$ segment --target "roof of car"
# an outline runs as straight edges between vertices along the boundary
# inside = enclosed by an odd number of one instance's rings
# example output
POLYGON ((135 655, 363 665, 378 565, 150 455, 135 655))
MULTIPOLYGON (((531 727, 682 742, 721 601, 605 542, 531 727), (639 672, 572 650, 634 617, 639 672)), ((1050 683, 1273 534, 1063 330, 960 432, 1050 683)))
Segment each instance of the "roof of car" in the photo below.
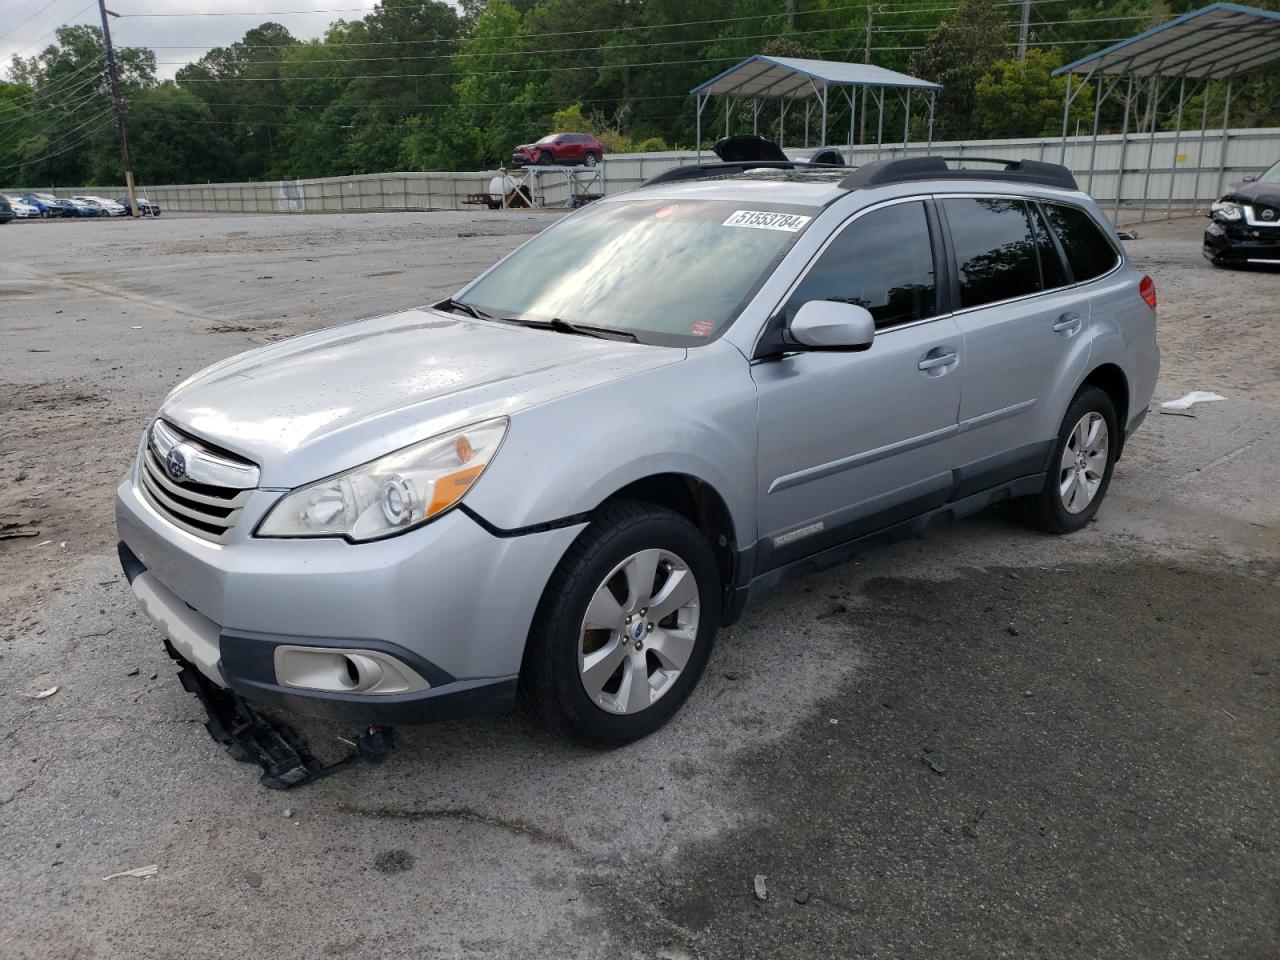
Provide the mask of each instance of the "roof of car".
POLYGON ((929 156, 874 161, 854 168, 814 165, 797 161, 777 162, 753 161, 677 166, 648 180, 640 187, 653 195, 673 195, 731 199, 759 198, 779 202, 825 205, 853 191, 897 185, 909 190, 939 189, 939 182, 954 190, 956 185, 980 183, 984 189, 1015 185, 1019 188, 1078 192, 1079 188, 1071 172, 1063 166, 1038 161, 977 158, 949 158, 929 156), (998 169, 956 165, 960 163, 994 164, 998 169))
POLYGON ((694 178, 666 182, 645 188, 645 194, 705 199, 744 200, 752 199, 823 207, 848 192, 839 187, 839 183, 849 172, 848 168, 819 168, 797 169, 756 168, 744 171, 736 170, 694 178))

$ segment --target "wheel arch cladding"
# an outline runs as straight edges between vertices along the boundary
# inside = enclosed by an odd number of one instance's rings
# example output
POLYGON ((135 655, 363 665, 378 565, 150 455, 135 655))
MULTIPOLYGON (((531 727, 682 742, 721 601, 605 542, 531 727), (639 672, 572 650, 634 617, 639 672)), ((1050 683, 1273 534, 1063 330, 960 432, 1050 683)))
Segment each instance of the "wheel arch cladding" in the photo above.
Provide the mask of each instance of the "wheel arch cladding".
POLYGON ((1122 452, 1129 420, 1129 400, 1130 390, 1127 378, 1120 367, 1112 363, 1105 363, 1092 370, 1081 384, 1081 389, 1090 386, 1095 386, 1103 390, 1111 399, 1115 409, 1120 436, 1120 440, 1117 450, 1117 460, 1122 452))
POLYGON ((612 503, 622 500, 639 501, 663 507, 683 516, 702 532, 715 555, 723 589, 733 584, 738 550, 737 537, 731 513, 724 498, 713 485, 697 477, 685 473, 667 472, 647 476, 631 482, 611 494, 597 507, 597 511, 612 503))

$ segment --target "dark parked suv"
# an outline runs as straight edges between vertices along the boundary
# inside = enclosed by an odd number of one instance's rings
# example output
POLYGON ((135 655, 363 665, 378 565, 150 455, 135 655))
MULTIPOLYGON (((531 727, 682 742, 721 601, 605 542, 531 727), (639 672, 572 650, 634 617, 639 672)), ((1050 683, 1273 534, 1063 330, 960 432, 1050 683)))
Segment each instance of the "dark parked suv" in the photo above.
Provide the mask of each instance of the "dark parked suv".
POLYGON ((11 220, 15 219, 15 215, 9 202, 5 197, 0 196, 0 224, 6 224, 11 220))
POLYGON ((1230 185, 1228 192, 1211 206, 1212 221, 1206 230, 1203 245, 1204 255, 1216 266, 1261 265, 1280 266, 1280 161, 1256 178, 1249 178, 1230 185))
POLYGON ((598 140, 588 133, 560 133, 546 136, 531 144, 519 145, 514 149, 512 159, 514 165, 521 166, 533 164, 542 165, 579 165, 594 166, 603 160, 603 147, 598 140))

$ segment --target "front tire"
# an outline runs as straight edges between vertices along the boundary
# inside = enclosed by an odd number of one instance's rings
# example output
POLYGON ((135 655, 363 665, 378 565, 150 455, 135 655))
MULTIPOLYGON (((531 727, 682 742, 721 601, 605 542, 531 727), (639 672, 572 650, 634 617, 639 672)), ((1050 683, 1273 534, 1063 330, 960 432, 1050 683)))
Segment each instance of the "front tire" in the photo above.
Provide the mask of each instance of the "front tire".
POLYGON ((550 166, 554 161, 554 157, 549 152, 543 151, 539 153, 536 162, 538 166, 550 166))
POLYGON ((1113 473, 1120 436, 1114 403, 1106 392, 1095 386, 1086 386, 1077 393, 1064 416, 1049 464, 1044 489, 1021 502, 1028 523, 1046 532, 1062 535, 1080 530, 1095 517, 1107 492, 1113 473))
POLYGON ((539 724, 590 746, 615 747, 640 739, 664 725, 680 708, 700 678, 711 653, 719 618, 720 577, 713 551, 700 531, 680 514, 648 504, 624 501, 603 508, 568 550, 550 580, 537 609, 528 640, 520 680, 520 702, 539 724))

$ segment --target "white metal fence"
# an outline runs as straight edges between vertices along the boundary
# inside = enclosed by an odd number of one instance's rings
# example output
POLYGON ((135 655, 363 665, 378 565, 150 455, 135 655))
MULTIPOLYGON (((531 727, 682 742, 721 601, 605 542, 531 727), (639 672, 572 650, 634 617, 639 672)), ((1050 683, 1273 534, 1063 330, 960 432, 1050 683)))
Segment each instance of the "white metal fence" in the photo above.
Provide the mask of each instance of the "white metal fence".
MULTIPOLYGON (((1064 162, 1074 171, 1082 187, 1106 206, 1125 206, 1118 219, 1131 220, 1204 204, 1218 197, 1228 183, 1259 172, 1280 158, 1280 127, 1213 132, 1157 133, 1154 138, 1115 135, 1067 138, 1064 162)), ((312 213, 464 209, 467 195, 485 192, 497 171, 479 172, 408 172, 283 181, 145 186, 140 192, 166 210, 193 212, 261 213, 312 213)), ((1026 158, 1058 162, 1064 153, 1060 137, 1023 139, 924 143, 881 147, 879 157, 932 154, 957 157, 1026 158)), ((603 166, 604 194, 614 194, 638 186, 646 179, 672 167, 698 162, 694 151, 608 155, 603 166)), ((125 195, 122 187, 53 187, 41 191, 58 195, 91 194, 115 198, 125 195)), ((840 147, 852 165, 877 159, 876 146, 840 147)), ((565 203, 567 191, 548 182, 546 203, 565 203)), ((11 189, 0 192, 16 196, 29 190, 11 189)), ((704 151, 703 161, 716 159, 704 151)))

